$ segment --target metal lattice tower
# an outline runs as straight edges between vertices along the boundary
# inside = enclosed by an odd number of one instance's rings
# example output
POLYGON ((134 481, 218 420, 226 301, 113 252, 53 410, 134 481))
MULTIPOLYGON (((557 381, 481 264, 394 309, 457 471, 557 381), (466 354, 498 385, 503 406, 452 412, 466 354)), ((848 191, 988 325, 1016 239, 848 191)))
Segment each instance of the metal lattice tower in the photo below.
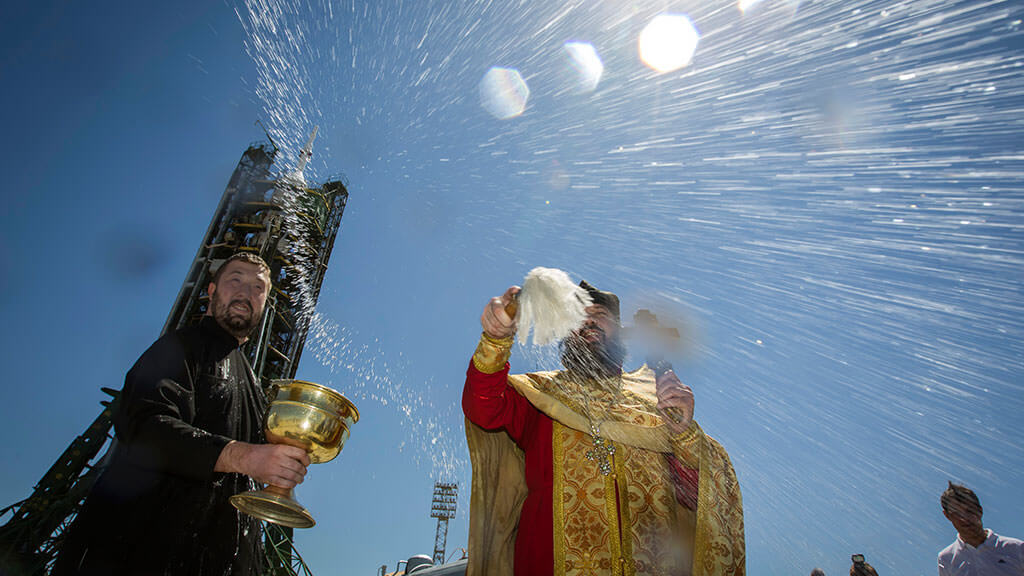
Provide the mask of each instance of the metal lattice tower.
MULTIPOLYGON (((273 379, 289 379, 295 376, 315 306, 348 197, 347 182, 343 176, 332 177, 320 186, 307 186, 302 172, 313 148, 314 130, 295 170, 275 179, 271 171, 278 149, 272 144, 252 143, 243 154, 223 194, 161 333, 197 323, 205 313, 210 300, 206 289, 218 267, 236 251, 249 251, 259 255, 271 266, 272 288, 260 325, 244 349, 258 378, 266 385, 273 379)), ((65 533, 105 465, 102 457, 96 458, 111 438, 112 415, 117 405, 118 391, 102 388, 114 399, 102 402, 104 409, 84 433, 77 437, 41 479, 29 497, 0 510, 0 520, 10 517, 0 529, 0 574, 47 575, 60 550, 65 533)), ((292 544, 291 529, 265 524, 265 575, 312 574, 292 544)))
POLYGON ((446 537, 449 519, 454 517, 456 512, 458 483, 449 483, 435 482, 433 497, 430 517, 437 518, 437 525, 433 558, 433 562, 435 566, 443 564, 445 560, 446 537))

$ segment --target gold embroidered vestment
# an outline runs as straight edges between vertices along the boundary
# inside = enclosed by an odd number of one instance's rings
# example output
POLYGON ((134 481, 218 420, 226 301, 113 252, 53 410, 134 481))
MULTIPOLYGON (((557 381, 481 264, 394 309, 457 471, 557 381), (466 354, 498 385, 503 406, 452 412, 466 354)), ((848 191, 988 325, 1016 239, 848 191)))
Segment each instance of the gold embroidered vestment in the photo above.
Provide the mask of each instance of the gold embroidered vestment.
MULTIPOLYGON (((552 420, 554 576, 742 576, 746 573, 741 493, 727 452, 694 422, 683 434, 672 438, 655 410, 654 373, 645 367, 609 382, 574 382, 561 371, 508 376, 511 387, 552 420), (665 454, 674 454, 683 465, 700 470, 696 512, 677 503, 665 454), (594 447, 590 424, 597 418, 601 435, 615 444, 610 475, 601 474, 597 461, 586 456, 594 447)), ((467 435, 473 467, 470 528, 469 576, 510 576, 516 522, 524 493, 521 452, 504 432, 487 432, 466 421, 467 435)))

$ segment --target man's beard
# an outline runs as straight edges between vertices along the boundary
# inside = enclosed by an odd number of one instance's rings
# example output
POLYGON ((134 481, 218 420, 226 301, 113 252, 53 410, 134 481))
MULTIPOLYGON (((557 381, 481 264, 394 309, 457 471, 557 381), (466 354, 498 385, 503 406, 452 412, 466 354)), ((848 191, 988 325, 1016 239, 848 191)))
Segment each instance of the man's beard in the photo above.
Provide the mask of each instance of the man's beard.
POLYGON ((604 332, 599 330, 602 338, 595 341, 587 341, 578 330, 561 342, 561 360, 564 367, 570 372, 589 377, 599 377, 620 374, 626 354, 626 347, 618 335, 608 338, 604 332))
POLYGON ((257 316, 251 305, 245 300, 237 299, 231 302, 224 303, 215 295, 212 301, 212 314, 215 320, 227 331, 237 338, 243 338, 248 336, 256 326, 258 322, 257 316), (240 304, 246 307, 248 313, 243 313, 231 308, 235 304, 240 304))

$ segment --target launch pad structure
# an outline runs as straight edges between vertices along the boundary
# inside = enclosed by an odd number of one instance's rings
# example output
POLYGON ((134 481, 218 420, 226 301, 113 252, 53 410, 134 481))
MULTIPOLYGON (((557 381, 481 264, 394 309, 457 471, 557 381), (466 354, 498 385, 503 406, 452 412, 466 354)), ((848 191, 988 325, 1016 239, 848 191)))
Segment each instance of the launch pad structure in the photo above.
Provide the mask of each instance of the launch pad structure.
MULTIPOLYGON (((279 151, 273 141, 250 144, 238 162, 207 229, 160 335, 200 322, 211 301, 206 289, 219 266, 235 252, 246 251, 260 256, 270 265, 272 286, 261 322, 243 349, 261 383, 266 387, 272 379, 294 379, 348 197, 348 185, 345 176, 333 176, 318 186, 307 185, 303 171, 312 154, 315 128, 293 171, 274 175, 273 166, 279 151)), ((118 391, 105 387, 101 390, 112 398, 102 401, 103 410, 85 431, 73 441, 35 486, 31 495, 0 510, 0 552, 0 574, 47 575, 61 549, 65 533, 103 468, 102 448, 110 446, 113 413, 117 407, 118 391)), ((270 576, 312 574, 291 542, 292 530, 264 522, 265 560, 263 574, 270 576)))

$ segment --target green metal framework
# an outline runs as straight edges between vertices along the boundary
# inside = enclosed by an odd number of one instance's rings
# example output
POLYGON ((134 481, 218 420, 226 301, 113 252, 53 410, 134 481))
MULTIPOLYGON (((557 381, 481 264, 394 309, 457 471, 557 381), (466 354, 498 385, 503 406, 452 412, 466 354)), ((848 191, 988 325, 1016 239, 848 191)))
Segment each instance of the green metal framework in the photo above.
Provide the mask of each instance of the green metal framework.
MULTIPOLYGON (((345 177, 333 177, 319 187, 307 187, 301 177, 273 178, 271 169, 278 149, 260 142, 248 146, 232 175, 161 333, 165 333, 200 321, 210 303, 207 288, 218 267, 236 251, 249 251, 260 255, 271 267, 273 287, 258 332, 247 344, 245 350, 260 381, 267 387, 271 380, 294 378, 348 196, 345 177)), ((104 410, 82 434, 76 438, 41 479, 29 497, 0 510, 0 521, 10 516, 0 530, 0 574, 47 575, 60 550, 65 532, 105 465, 100 450, 109 445, 112 413, 116 407, 118 391, 102 388, 113 400, 103 401, 104 410)), ((264 523, 266 576, 312 574, 293 545, 291 529, 264 523)))

